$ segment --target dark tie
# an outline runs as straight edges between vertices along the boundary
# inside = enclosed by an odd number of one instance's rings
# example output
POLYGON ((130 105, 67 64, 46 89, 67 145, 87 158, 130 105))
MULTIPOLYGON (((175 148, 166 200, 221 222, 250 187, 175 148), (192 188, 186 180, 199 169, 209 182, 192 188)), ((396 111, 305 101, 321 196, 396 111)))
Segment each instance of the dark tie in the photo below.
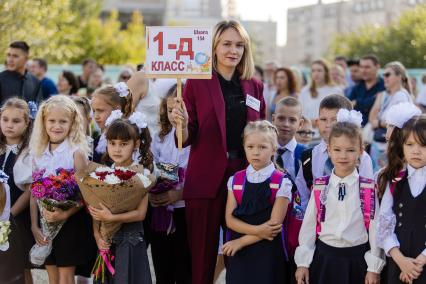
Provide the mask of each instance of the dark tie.
POLYGON ((279 148, 277 151, 277 155, 276 164, 282 169, 284 169, 284 162, 282 156, 287 150, 286 148, 279 148))
POLYGON ((346 184, 344 183, 339 183, 338 199, 339 201, 343 201, 344 197, 346 193, 346 184))
POLYGON ((326 161, 324 168, 324 175, 331 175, 332 171, 334 167, 334 166, 329 156, 328 159, 326 161))

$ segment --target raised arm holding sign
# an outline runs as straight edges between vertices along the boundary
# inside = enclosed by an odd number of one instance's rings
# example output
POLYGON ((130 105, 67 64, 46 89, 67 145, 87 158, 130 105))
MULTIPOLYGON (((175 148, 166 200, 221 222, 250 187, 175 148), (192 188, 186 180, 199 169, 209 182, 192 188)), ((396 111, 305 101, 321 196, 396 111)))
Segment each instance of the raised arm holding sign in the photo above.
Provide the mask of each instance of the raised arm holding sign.
POLYGON ((183 147, 191 146, 189 163, 186 172, 183 194, 185 201, 186 218, 188 229, 188 239, 192 255, 192 284, 208 284, 213 282, 219 238, 219 228, 223 220, 227 190, 226 183, 229 177, 246 166, 242 143, 242 132, 247 122, 265 118, 265 104, 263 98, 263 84, 252 78, 254 67, 250 46, 250 40, 246 30, 236 21, 223 21, 217 25, 213 34, 203 32, 201 28, 192 28, 192 49, 190 37, 176 33, 170 39, 165 33, 159 34, 160 30, 150 30, 149 48, 156 51, 156 57, 148 55, 147 73, 167 72, 171 74, 183 66, 181 60, 191 60, 191 55, 195 56, 192 62, 183 64, 188 68, 175 74, 175 78, 182 76, 187 79, 183 92, 183 98, 176 98, 177 103, 172 111, 173 123, 182 122, 183 134, 183 147), (205 43, 208 37, 213 39, 212 47, 199 53, 196 45, 205 43), (169 60, 161 60, 168 52, 170 55, 169 60), (210 63, 214 71, 207 71, 210 63), (163 50, 157 45, 162 42, 163 50))

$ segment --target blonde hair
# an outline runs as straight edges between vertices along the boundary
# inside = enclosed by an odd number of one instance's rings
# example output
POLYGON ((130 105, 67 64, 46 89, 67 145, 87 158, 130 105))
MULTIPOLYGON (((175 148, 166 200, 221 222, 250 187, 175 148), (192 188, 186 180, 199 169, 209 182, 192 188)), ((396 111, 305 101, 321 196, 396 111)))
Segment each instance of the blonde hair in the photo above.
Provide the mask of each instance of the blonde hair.
POLYGON ((104 98, 106 103, 115 109, 119 106, 119 108, 123 114, 123 118, 128 118, 131 114, 133 112, 133 108, 132 99, 133 95, 128 87, 129 94, 125 97, 120 97, 119 93, 117 91, 114 86, 110 85, 106 85, 95 90, 94 95, 93 93, 92 97, 97 96, 102 96, 102 98, 104 98))
POLYGON ((67 137, 69 142, 72 147, 77 147, 87 154, 90 152, 84 128, 83 118, 76 104, 69 96, 61 95, 57 95, 50 98, 46 101, 42 103, 35 119, 33 132, 30 141, 30 149, 36 156, 40 156, 49 144, 49 138, 45 126, 45 118, 53 108, 59 108, 64 110, 64 114, 68 114, 72 121, 70 130, 67 137))
POLYGON ((412 93, 412 89, 410 81, 408 77, 408 73, 407 73, 406 69, 402 63, 398 61, 395 61, 388 63, 385 65, 385 69, 388 68, 392 69, 396 76, 400 76, 401 78, 401 84, 403 88, 407 90, 411 95, 412 93))
POLYGON ((246 137, 254 133, 264 134, 269 141, 272 145, 275 151, 278 147, 278 131, 276 127, 270 122, 266 120, 258 120, 260 121, 249 122, 244 129, 243 136, 244 143, 242 144, 245 144, 246 137))
POLYGON ((254 74, 254 63, 251 49, 250 38, 247 32, 242 25, 238 22, 234 20, 226 20, 218 23, 215 27, 213 37, 213 52, 212 50, 213 58, 212 63, 214 68, 217 72, 217 59, 215 53, 215 51, 219 43, 221 36, 227 29, 232 28, 241 36, 244 42, 244 51, 241 60, 237 66, 236 69, 240 75, 240 79, 247 80, 251 79, 254 74))

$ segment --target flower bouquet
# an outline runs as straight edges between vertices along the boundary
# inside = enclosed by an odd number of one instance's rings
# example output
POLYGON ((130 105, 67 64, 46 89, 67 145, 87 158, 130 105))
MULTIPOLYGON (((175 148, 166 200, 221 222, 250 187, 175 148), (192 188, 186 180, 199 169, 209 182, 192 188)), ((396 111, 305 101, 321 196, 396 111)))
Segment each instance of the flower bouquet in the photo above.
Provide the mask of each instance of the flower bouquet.
MULTIPOLYGON (((176 188, 182 185, 184 177, 184 169, 172 164, 164 163, 156 163, 156 173, 158 177, 157 184, 150 191, 150 193, 155 195, 164 193, 168 191, 176 188)), ((151 228, 156 232, 165 232, 167 235, 175 231, 175 225, 173 221, 173 213, 174 209, 173 205, 154 207, 152 209, 151 228)))
MULTIPOLYGON (((56 169, 56 175, 51 174, 43 178, 45 171, 44 169, 33 172, 33 182, 30 189, 32 195, 37 201, 38 206, 41 212, 43 208, 53 212, 55 208, 66 210, 81 205, 81 197, 79 193, 79 189, 74 177, 74 170, 67 170, 62 168, 56 169)), ((35 243, 30 252, 30 259, 33 264, 38 265, 42 265, 52 250, 52 242, 66 221, 48 222, 41 213, 41 227, 43 234, 49 242, 49 245, 41 246, 35 243)))
MULTIPOLYGON (((101 209, 100 202, 114 214, 124 213, 136 209, 147 192, 155 183, 155 178, 151 175, 144 173, 144 169, 142 165, 136 165, 125 168, 118 167, 114 168, 109 168, 91 161, 84 171, 80 171, 76 173, 77 181, 84 199, 86 203, 96 208, 101 209)), ((112 275, 114 275, 114 269, 111 263, 113 256, 109 250, 101 250, 99 254, 98 258, 92 271, 96 279, 102 278, 103 283, 105 272, 105 266, 112 275)), ((101 221, 98 224, 99 233, 104 241, 111 242, 114 235, 121 227, 121 223, 101 221)))
POLYGON ((11 232, 10 225, 10 221, 0 221, 0 251, 7 251, 9 247, 8 237, 11 232))

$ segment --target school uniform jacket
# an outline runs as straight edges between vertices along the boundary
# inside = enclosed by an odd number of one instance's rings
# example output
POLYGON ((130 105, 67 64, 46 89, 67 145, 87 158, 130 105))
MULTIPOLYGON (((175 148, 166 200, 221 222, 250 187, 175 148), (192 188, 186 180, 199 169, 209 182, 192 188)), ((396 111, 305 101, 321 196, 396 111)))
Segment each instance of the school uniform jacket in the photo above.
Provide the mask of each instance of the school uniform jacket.
MULTIPOLYGON (((191 145, 191 150, 187 169, 183 195, 184 199, 206 199, 214 198, 217 194, 223 183, 224 174, 228 163, 227 159, 226 136, 225 104, 219 81, 217 75, 214 71, 211 80, 191 79, 187 80, 183 94, 183 99, 188 112, 188 128, 189 136, 183 147, 191 145)), ((247 106, 247 121, 255 121, 261 119, 265 119, 265 103, 263 97, 263 84, 255 79, 249 80, 241 80, 241 88, 247 101, 248 94, 261 102, 258 111, 251 107, 247 106)))

